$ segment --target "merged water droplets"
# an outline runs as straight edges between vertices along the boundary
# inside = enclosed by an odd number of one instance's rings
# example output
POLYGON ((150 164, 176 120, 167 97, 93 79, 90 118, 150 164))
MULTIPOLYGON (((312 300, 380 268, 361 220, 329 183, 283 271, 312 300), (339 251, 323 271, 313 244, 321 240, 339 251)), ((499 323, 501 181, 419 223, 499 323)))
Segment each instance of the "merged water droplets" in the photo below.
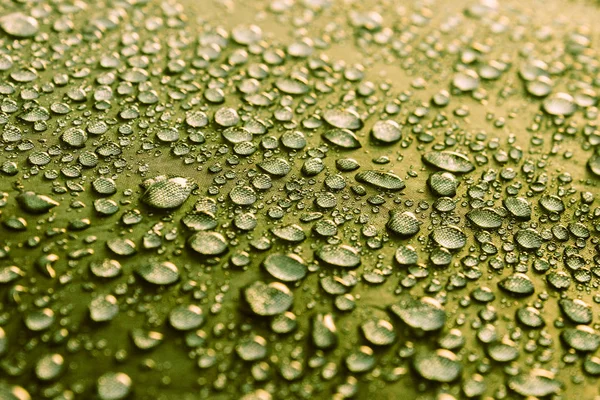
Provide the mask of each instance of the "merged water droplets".
POLYGON ((254 204, 256 202, 257 198, 255 191, 251 187, 247 186, 235 186, 228 195, 234 204, 246 206, 254 204))
POLYGON ((431 174, 428 179, 428 184, 431 190, 436 196, 445 197, 454 197, 459 183, 456 177, 452 173, 448 172, 439 172, 431 174))
POLYGON ((594 329, 584 325, 579 325, 574 328, 566 328, 561 333, 561 339, 571 348, 577 351, 584 352, 595 352, 600 346, 600 335, 597 334, 594 329))
POLYGON ((396 333, 393 325, 389 321, 382 319, 370 319, 361 325, 361 329, 365 337, 372 345, 379 346, 385 346, 393 344, 396 339, 396 333))
POLYGON ((475 168, 469 159, 464 155, 459 153, 447 151, 438 152, 437 150, 423 154, 423 161, 430 165, 448 172, 457 173, 467 173, 471 171, 475 168))
POLYGON ((545 325, 545 321, 539 310, 535 308, 531 307, 522 307, 517 310, 516 315, 517 320, 526 327, 535 329, 543 327, 545 325))
POLYGON ((597 176, 600 177, 600 154, 596 153, 594 153, 589 159, 587 164, 591 172, 597 176))
POLYGON ((197 185, 186 178, 180 177, 174 177, 160 176, 144 181, 141 185, 146 189, 141 198, 142 201, 151 207, 158 209, 170 209, 180 207, 188 198, 197 185))
POLYGON ((359 182, 366 183, 380 189, 394 191, 398 191, 404 189, 406 185, 400 177, 390 172, 383 172, 371 170, 359 172, 355 175, 355 179, 359 182))
POLYGON ((383 121, 377 121, 373 126, 371 130, 371 135, 375 140, 385 144, 392 144, 398 142, 402 137, 402 133, 400 125, 394 121, 390 120, 383 121))
POLYGON ((131 330, 130 335, 133 342, 136 347, 141 350, 150 350, 156 347, 162 343, 164 339, 164 335, 162 333, 155 331, 147 331, 141 328, 135 328, 131 330))
POLYGON ((591 324, 593 316, 592 308, 590 305, 579 299, 560 299, 559 304, 561 310, 568 319, 572 322, 576 324, 591 324))
POLYGON ((465 246, 467 238, 466 234, 459 228, 455 226, 449 225, 434 229, 431 235, 432 240, 438 245, 444 248, 451 250, 456 250, 461 248, 465 246))
POLYGON ((536 289, 528 276, 522 273, 515 273, 505 278, 499 282, 499 287, 511 294, 517 296, 525 296, 533 294, 536 289))
POLYGON ((55 353, 51 353, 53 354, 48 354, 41 357, 36 364, 35 369, 36 376, 39 380, 44 381, 51 381, 57 379, 62 373, 64 371, 65 361, 64 357, 62 355, 55 353))
POLYGON ((358 266, 361 262, 360 255, 356 249, 347 245, 324 245, 314 253, 318 258, 324 262, 333 266, 345 268, 353 268, 358 266))
POLYGON ((487 347, 487 351, 491 359, 497 362, 501 363, 510 362, 515 360, 520 356, 519 350, 516 344, 508 339, 501 341, 494 341, 487 347))
POLYGON ((425 379, 437 382, 451 382, 457 379, 462 371, 462 366, 455 354, 448 350, 440 349, 434 352, 420 352, 415 355, 413 363, 414 368, 419 375, 425 379))
POLYGON ((540 248, 542 244, 543 239, 541 235, 535 229, 527 228, 529 229, 524 229, 517 231, 514 238, 517 243, 524 249, 531 250, 540 248))
POLYGON ((271 275, 277 279, 288 282, 292 282, 300 280, 304 278, 307 272, 307 268, 303 259, 294 254, 276 254, 276 253, 268 256, 263 263, 264 267, 271 275))
POLYGON ((529 372, 523 372, 509 378, 508 383, 509 388, 520 395, 525 396, 545 397, 549 395, 556 394, 562 389, 563 385, 555 379, 553 374, 549 371, 543 370, 533 370, 529 372))
POLYGON ((556 94, 545 99, 543 103, 543 107, 544 111, 551 115, 560 116, 569 116, 573 114, 576 110, 576 105, 572 96, 564 92, 556 93, 556 94))
POLYGON ((252 312, 260 316, 272 316, 281 314, 291 307, 294 298, 292 293, 287 286, 281 283, 275 282, 268 284, 261 281, 257 281, 247 287, 243 291, 244 298, 252 312))
POLYGON ((414 214, 410 212, 404 212, 392 211, 390 215, 390 219, 388 220, 387 225, 388 229, 401 236, 405 237, 409 237, 413 236, 418 233, 420 228, 420 224, 418 220, 414 214))
POLYGON ((282 177, 286 175, 291 171, 291 167, 289 163, 285 160, 281 158, 272 159, 266 160, 257 164, 261 169, 270 174, 276 177, 282 177))
POLYGON ((503 220, 503 216, 493 209, 485 207, 480 209, 475 209, 467 213, 467 218, 475 225, 480 228, 485 229, 496 229, 502 226, 503 220))
POLYGON ((333 109, 335 110, 327 110, 323 115, 324 120, 329 124, 337 128, 342 129, 357 130, 362 128, 364 124, 363 122, 355 111, 349 109, 343 110, 333 109))
POLYGON ((6 34, 20 38, 27 38, 35 36, 39 30, 39 22, 34 18, 19 12, 7 14, 0 16, 0 27, 6 34))
POLYGON ((98 378, 97 385, 97 393, 101 400, 118 400, 126 398, 131 392, 133 383, 132 379, 126 374, 122 372, 108 372, 98 378))
POLYGON ((141 265, 140 265, 136 271, 144 280, 152 284, 159 285, 169 285, 175 283, 180 277, 179 271, 176 265, 168 261, 159 262, 155 260, 151 260, 141 265))
POLYGON ((271 231, 273 235, 282 240, 288 242, 301 242, 306 239, 306 235, 302 227, 296 224, 289 224, 291 225, 286 225, 272 228, 271 231))
POLYGON ((412 328, 424 331, 435 331, 443 328, 446 322, 446 314, 441 304, 435 299, 428 297, 424 297, 420 299, 412 298, 390 306, 390 310, 395 314, 406 324, 412 328))
POLYGON ((112 295, 108 295, 104 296, 99 296, 95 298, 91 301, 89 305, 90 317, 92 321, 97 322, 104 322, 112 320, 117 315, 119 310, 116 298, 112 295))
POLYGON ((395 256, 395 260, 401 265, 412 265, 417 263, 419 258, 418 254, 414 247, 402 245, 396 249, 395 256))
POLYGON ((228 247, 226 239, 218 232, 201 231, 192 235, 188 240, 189 247, 197 253, 204 256, 214 256, 219 255, 227 251, 228 247))
POLYGON ((17 196, 16 199, 21 208, 26 211, 32 213, 45 213, 49 211, 60 204, 56 201, 48 196, 36 193, 32 191, 26 191, 17 196))
POLYGON ((527 220, 531 218, 532 209, 529 203, 526 199, 518 197, 508 197, 503 201, 504 205, 511 215, 515 217, 515 218, 527 220))
POLYGON ((180 305, 173 308, 169 314, 169 323, 174 329, 182 331, 187 331, 198 328, 203 324, 205 319, 202 308, 194 304, 189 304, 187 305, 180 305))
POLYGON ((341 129, 332 129, 325 131, 322 135, 325 140, 330 143, 340 147, 344 149, 354 149, 361 148, 362 146, 359 140, 353 132, 347 129, 341 129))

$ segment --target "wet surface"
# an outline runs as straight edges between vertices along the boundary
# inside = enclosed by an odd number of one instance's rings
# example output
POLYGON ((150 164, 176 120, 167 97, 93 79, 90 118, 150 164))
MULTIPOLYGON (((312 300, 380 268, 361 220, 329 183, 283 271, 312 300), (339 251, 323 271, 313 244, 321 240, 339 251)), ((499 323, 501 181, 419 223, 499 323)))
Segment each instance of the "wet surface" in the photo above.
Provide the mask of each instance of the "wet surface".
POLYGON ((303 0, 243 1, 43 1, 3 1, 0 14, 0 399, 114 399, 461 398, 595 398, 599 392, 600 217, 600 134, 598 130, 598 6, 592 1, 513 2, 473 1, 424 2, 303 0))

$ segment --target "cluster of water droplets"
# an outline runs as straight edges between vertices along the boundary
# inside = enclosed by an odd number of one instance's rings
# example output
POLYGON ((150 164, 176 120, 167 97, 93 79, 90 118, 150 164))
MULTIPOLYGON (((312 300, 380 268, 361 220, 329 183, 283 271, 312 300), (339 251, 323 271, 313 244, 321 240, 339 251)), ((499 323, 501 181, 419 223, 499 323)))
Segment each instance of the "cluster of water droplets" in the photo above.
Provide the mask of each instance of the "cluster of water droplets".
POLYGON ((128 0, 111 2, 17 2, 0 6, 0 222, 0 399, 25 399, 226 398, 375 398, 378 392, 434 395, 438 399, 524 396, 539 397, 593 392, 600 374, 600 327, 593 317, 600 301, 600 208, 595 204, 600 180, 600 134, 597 128, 597 55, 588 29, 537 27, 525 18, 510 20, 511 10, 491 1, 474 2, 446 17, 419 3, 394 8, 385 0, 369 9, 324 0, 272 1, 258 14, 299 28, 296 36, 284 43, 255 24, 240 24, 191 18, 193 6, 169 1, 128 0), (356 63, 324 55, 338 46, 351 47, 356 63), (378 76, 392 64, 399 68, 396 78, 378 76), (516 51, 501 51, 502 43, 513 43, 516 51), (490 38, 477 38, 474 28, 482 29, 490 38), (550 53, 548 41, 561 43, 550 53))

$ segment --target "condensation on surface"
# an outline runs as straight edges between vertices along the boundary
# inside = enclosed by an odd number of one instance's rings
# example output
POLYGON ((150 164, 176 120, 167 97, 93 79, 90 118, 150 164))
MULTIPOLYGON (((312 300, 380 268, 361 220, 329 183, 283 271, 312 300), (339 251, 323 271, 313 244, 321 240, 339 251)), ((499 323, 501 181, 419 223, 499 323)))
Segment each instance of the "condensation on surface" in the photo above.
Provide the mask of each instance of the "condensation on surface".
POLYGON ((260 0, 185 0, 3 1, 0 8, 0 399, 327 399, 596 398, 600 395, 597 377, 600 373, 598 318, 600 267, 600 134, 598 130, 598 5, 591 1, 518 1, 260 0))

